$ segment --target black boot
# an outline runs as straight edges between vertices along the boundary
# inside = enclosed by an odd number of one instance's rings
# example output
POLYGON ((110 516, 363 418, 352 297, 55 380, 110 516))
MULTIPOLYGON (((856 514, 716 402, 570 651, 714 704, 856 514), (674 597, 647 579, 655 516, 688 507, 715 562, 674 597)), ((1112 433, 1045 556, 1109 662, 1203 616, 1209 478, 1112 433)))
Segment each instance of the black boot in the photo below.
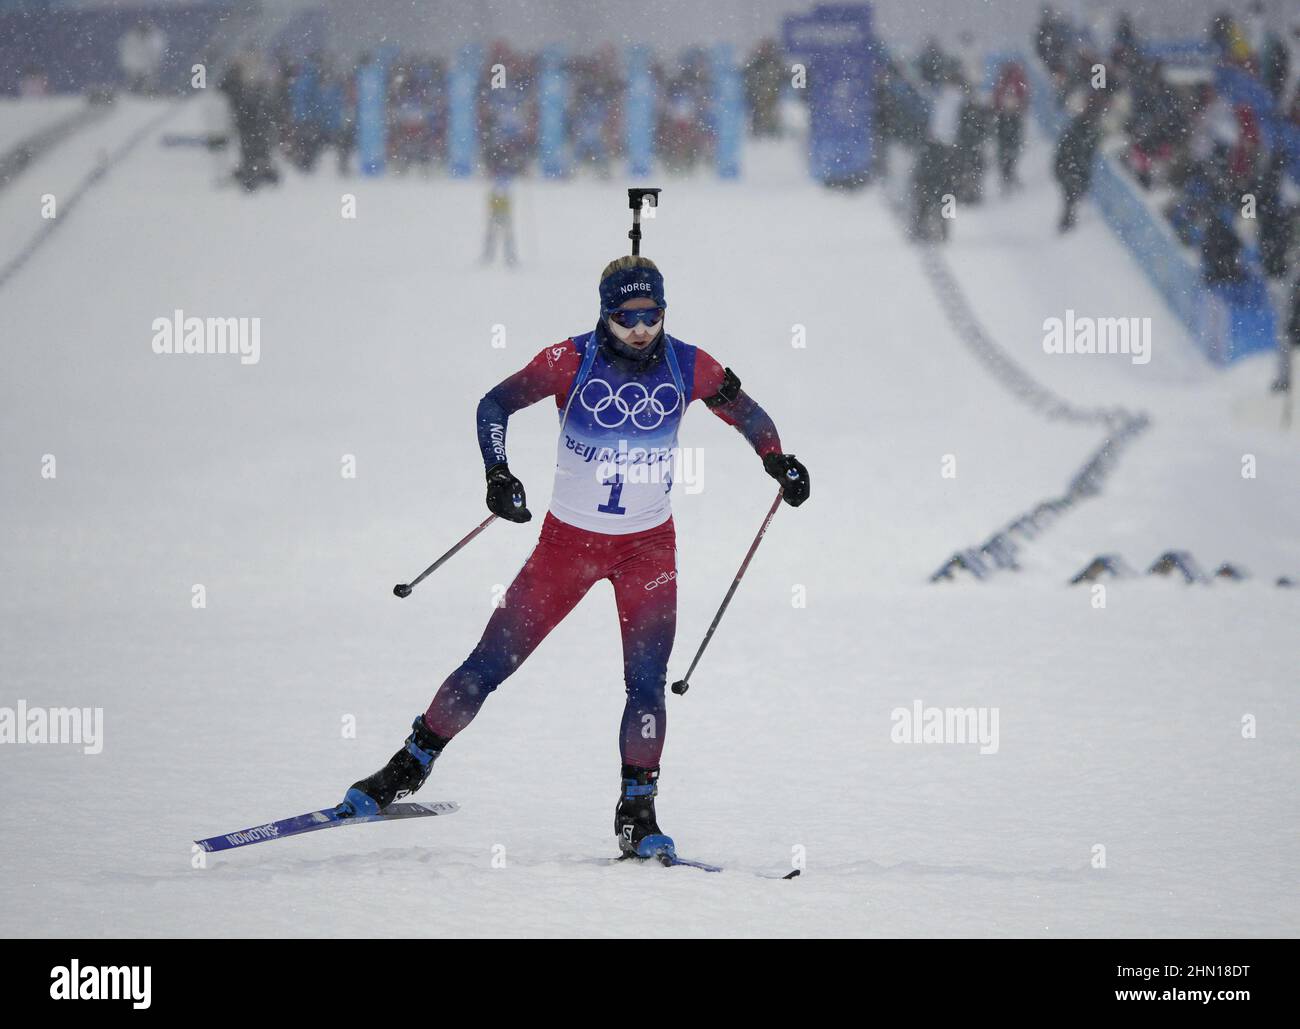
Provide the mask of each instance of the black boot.
POLYGON ((623 856, 645 858, 657 857, 661 860, 675 856, 674 841, 659 829, 656 818, 655 805, 659 768, 647 769, 624 765, 622 769, 622 789, 615 816, 615 832, 623 856))
POLYGON ((437 758, 448 741, 428 729, 422 715, 416 718, 404 747, 395 754, 385 766, 372 775, 353 784, 339 808, 339 813, 347 817, 376 814, 397 800, 415 793, 424 785, 437 758))

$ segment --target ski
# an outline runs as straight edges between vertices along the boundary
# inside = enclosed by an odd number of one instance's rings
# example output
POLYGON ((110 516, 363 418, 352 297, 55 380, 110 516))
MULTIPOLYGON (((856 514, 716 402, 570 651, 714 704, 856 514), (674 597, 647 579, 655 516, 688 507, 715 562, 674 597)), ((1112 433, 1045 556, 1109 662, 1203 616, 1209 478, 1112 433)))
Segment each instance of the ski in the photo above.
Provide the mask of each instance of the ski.
POLYGON ((232 833, 194 841, 206 852, 224 851, 270 840, 283 838, 324 829, 356 824, 451 814, 459 809, 458 803, 450 801, 425 803, 410 802, 391 804, 377 815, 361 816, 344 816, 339 814, 337 808, 325 809, 259 825, 232 833))
MULTIPOLYGON (((650 857, 641 858, 635 855, 625 854, 612 860, 616 862, 634 860, 644 864, 655 860, 665 867, 688 867, 711 873, 721 873, 729 870, 724 867, 680 857, 674 852, 661 851, 650 857)), ((758 878, 788 880, 801 876, 801 870, 795 869, 785 874, 779 874, 749 871, 758 878)))
MULTIPOLYGON (((658 859, 666 867, 674 867, 679 866, 693 868, 708 872, 720 873, 728 870, 723 867, 680 857, 674 854, 665 856, 658 859)), ((771 873, 755 872, 749 873, 762 878, 787 880, 796 878, 801 874, 801 870, 795 869, 788 873, 781 875, 771 873)))
POLYGON ((696 868, 708 872, 720 873, 724 870, 722 867, 679 857, 674 854, 660 856, 659 860, 666 867, 682 866, 696 868))

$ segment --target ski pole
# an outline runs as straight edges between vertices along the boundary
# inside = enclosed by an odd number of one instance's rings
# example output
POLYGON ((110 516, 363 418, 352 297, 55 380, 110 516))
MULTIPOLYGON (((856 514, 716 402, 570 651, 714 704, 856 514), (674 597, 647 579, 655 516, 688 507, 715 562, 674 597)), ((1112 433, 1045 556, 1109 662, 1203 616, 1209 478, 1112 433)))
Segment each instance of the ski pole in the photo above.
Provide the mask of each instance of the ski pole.
POLYGON ((409 596, 414 587, 453 556, 497 518, 497 514, 491 514, 482 522, 408 584, 398 584, 393 587, 393 594, 401 599, 409 596))
POLYGON ((673 683, 671 687, 673 693, 682 695, 689 689, 689 679, 720 622, 758 546, 765 534, 782 500, 782 492, 779 490, 723 601, 693 659, 684 678, 673 683))
MULTIPOLYGON (((1283 358, 1286 363, 1284 378, 1287 387, 1283 396, 1282 429, 1289 432, 1292 422, 1292 415, 1295 402, 1296 383, 1293 378, 1295 372, 1294 363, 1294 348, 1288 346, 1283 358)), ((1282 345, 1286 347, 1285 340, 1282 345)))

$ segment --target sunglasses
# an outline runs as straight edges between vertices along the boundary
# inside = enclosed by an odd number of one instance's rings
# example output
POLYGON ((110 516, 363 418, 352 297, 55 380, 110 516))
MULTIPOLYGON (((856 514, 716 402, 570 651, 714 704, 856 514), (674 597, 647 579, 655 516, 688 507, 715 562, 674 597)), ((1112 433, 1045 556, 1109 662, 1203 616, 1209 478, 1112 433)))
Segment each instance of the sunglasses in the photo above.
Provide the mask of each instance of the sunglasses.
POLYGON ((640 309, 632 309, 620 308, 603 311, 604 315, 623 328, 633 329, 638 323, 648 326, 655 326, 664 316, 666 308, 660 307, 640 309))

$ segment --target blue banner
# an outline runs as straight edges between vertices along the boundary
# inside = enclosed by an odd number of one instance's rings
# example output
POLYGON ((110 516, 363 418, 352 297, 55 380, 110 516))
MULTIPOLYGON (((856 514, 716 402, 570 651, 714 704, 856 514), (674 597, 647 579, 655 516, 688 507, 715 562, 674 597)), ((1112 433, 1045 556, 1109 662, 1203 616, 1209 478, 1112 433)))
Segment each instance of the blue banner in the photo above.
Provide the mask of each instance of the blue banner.
POLYGON ((301 125, 315 119, 319 112, 321 83, 320 69, 313 58, 307 58, 302 61, 289 87, 289 92, 291 119, 295 123, 301 125))
POLYGON ((636 44, 627 49, 627 92, 624 111, 626 146, 630 175, 635 178, 650 174, 651 170, 655 123, 655 87, 651 71, 650 51, 646 45, 636 44))
POLYGON ((725 179, 739 178, 740 173, 740 154, 744 131, 745 109, 741 76, 737 67, 732 46, 722 42, 712 48, 712 70, 713 118, 715 137, 715 159, 718 175, 725 179))
POLYGON ((562 52, 558 46, 545 47, 541 56, 539 103, 539 139, 540 165, 543 176, 550 178, 561 178, 567 174, 566 135, 565 119, 567 103, 567 85, 562 52))
POLYGON ((872 85, 874 66, 871 7, 867 4, 825 4, 815 7, 812 14, 788 17, 784 21, 785 52, 806 65, 810 115, 810 170, 815 179, 828 184, 862 182, 869 176, 872 166, 872 85))
POLYGON ((381 175, 385 170, 387 141, 387 79, 386 68, 380 59, 374 58, 371 62, 361 67, 357 74, 357 148, 360 173, 369 176, 381 175))
POLYGON ((478 85, 483 63, 482 47, 475 45, 467 45, 461 48, 449 76, 448 164, 450 173, 456 177, 467 177, 472 174, 477 156, 478 85))

